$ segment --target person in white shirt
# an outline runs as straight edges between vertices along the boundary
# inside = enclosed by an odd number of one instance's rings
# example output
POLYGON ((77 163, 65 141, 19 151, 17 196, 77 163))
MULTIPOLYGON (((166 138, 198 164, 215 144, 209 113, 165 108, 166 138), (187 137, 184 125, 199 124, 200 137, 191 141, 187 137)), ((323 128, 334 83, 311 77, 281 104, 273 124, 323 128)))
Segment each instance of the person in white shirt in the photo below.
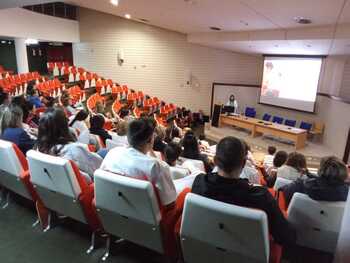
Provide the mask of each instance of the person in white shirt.
POLYGON ((277 150, 276 147, 272 146, 269 146, 268 149, 268 153, 264 158, 263 165, 266 170, 270 167, 273 166, 273 162, 276 151, 277 150))
POLYGON ((300 178, 306 178, 307 170, 307 166, 306 159, 304 155, 296 152, 293 152, 288 155, 288 159, 284 165, 277 169, 277 177, 279 177, 290 180, 295 181, 300 178))
POLYGON ((119 122, 118 122, 116 130, 116 133, 111 133, 112 139, 114 141, 119 145, 129 146, 128 145, 127 132, 127 128, 128 124, 126 121, 122 120, 119 122))
POLYGON ((83 110, 80 110, 75 116, 70 118, 72 120, 69 122, 69 126, 73 128, 79 132, 80 133, 85 132, 83 131, 89 130, 87 123, 88 123, 88 119, 89 115, 87 111, 83 110))
POLYGON ((173 180, 175 180, 186 177, 187 176, 191 174, 190 170, 181 166, 178 162, 178 160, 182 150, 178 143, 170 142, 165 146, 164 153, 165 160, 168 164, 170 167, 171 175, 173 180))
POLYGON ((234 107, 235 108, 234 111, 236 114, 238 111, 238 103, 233 94, 231 94, 229 98, 229 99, 225 105, 228 106, 234 107))
POLYGON ((146 178, 155 185, 158 191, 162 205, 167 206, 175 202, 177 194, 174 184, 171 177, 169 166, 164 162, 158 159, 148 156, 147 153, 153 148, 155 124, 149 119, 139 119, 130 122, 127 135, 130 147, 116 147, 109 151, 104 160, 101 166, 101 169, 114 173, 137 178, 146 178))
POLYGON ((260 182, 260 180, 258 172, 255 167, 255 164, 251 163, 254 161, 249 161, 250 158, 249 158, 251 154, 249 145, 243 140, 242 139, 242 143, 246 146, 244 147, 245 149, 246 161, 245 165, 242 170, 240 176, 240 178, 244 179, 248 179, 248 181, 252 184, 259 184, 260 182))
POLYGON ((98 154, 90 152, 87 145, 76 142, 76 139, 70 131, 67 118, 63 110, 59 108, 49 108, 40 119, 38 131, 37 150, 43 153, 61 157, 75 162, 79 169, 88 181, 90 183, 93 179, 94 171, 98 169, 102 163, 102 159, 98 154))

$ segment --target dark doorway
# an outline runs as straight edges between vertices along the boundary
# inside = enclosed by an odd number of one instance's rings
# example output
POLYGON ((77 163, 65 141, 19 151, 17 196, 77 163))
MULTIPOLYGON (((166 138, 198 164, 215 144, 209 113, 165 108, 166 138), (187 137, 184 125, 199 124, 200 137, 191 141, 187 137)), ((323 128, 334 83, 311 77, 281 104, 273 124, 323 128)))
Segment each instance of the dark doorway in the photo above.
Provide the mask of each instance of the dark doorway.
POLYGON ((343 161, 347 164, 349 163, 350 147, 350 130, 349 128, 347 139, 345 150, 344 149, 343 161))
POLYGON ((38 71, 40 74, 44 75, 48 73, 47 68, 47 62, 67 62, 71 65, 73 65, 73 60, 72 43, 50 42, 40 42, 36 45, 31 45, 27 46, 28 62, 30 71, 38 71))
POLYGON ((15 73, 17 73, 17 67, 16 54, 14 40, 10 39, 0 38, 0 65, 6 70, 11 71, 15 73))

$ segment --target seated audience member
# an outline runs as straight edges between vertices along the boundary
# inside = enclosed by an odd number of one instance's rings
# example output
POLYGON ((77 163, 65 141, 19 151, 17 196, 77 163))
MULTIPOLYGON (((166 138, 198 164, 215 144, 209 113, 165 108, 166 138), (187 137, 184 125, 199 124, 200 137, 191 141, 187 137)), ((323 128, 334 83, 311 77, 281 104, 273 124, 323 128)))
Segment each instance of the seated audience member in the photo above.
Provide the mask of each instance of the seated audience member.
POLYGON ((30 128, 34 128, 37 129, 38 127, 39 122, 39 118, 35 113, 35 108, 33 104, 29 101, 26 101, 25 108, 23 111, 23 119, 24 123, 28 125, 30 128))
POLYGON ((190 173, 189 169, 184 168, 177 164, 179 156, 180 156, 182 150, 179 144, 172 142, 171 142, 166 145, 164 152, 165 161, 169 164, 172 177, 173 181, 174 180, 188 176, 190 173))
POLYGON ((103 115, 97 114, 90 118, 90 133, 96 135, 100 136, 105 145, 107 139, 112 139, 112 136, 104 129, 105 119, 103 115))
POLYGON ((1 139, 6 140, 12 142, 18 146, 21 151, 25 154, 28 150, 32 149, 35 143, 35 139, 34 141, 23 128, 23 111, 19 106, 15 105, 11 105, 4 110, 3 115, 1 122, 1 139))
POLYGON ((67 93, 63 93, 61 97, 61 103, 67 116, 69 117, 76 114, 77 112, 77 110, 73 107, 72 102, 72 101, 69 94, 67 93))
POLYGON ((268 149, 268 154, 264 156, 263 167, 264 165, 265 169, 267 169, 271 166, 272 166, 273 161, 275 153, 276 153, 276 147, 272 146, 269 146, 268 149))
POLYGON ((40 119, 37 146, 37 150, 43 153, 61 157, 75 162, 78 167, 89 183, 92 180, 95 170, 99 168, 102 162, 102 158, 98 155, 89 151, 87 145, 76 142, 75 138, 69 130, 68 120, 64 112, 61 108, 49 108, 40 119))
POLYGON ((126 121, 119 121, 116 128, 116 134, 112 134, 112 140, 120 144, 127 146, 128 144, 127 136, 128 124, 126 121))
POLYGON ((5 107, 9 105, 10 101, 9 96, 10 95, 6 92, 0 87, 0 106, 1 106, 5 107))
POLYGON ((165 131, 166 135, 165 140, 168 144, 170 142, 175 138, 180 138, 182 137, 182 133, 181 129, 177 126, 175 122, 175 118, 173 117, 167 120, 167 126, 165 131))
POLYGON ((119 113, 120 120, 121 119, 129 122, 130 121, 134 120, 134 117, 130 114, 130 110, 127 108, 122 108, 119 113))
POLYGON ((241 141, 244 143, 247 150, 247 159, 246 166, 248 166, 254 168, 257 166, 255 159, 251 151, 251 147, 249 145, 246 141, 241 141))
POLYGON ((140 119, 132 121, 129 125, 127 137, 130 147, 117 147, 110 150, 104 160, 101 166, 101 169, 114 173, 132 177, 140 178, 141 179, 145 177, 157 187, 162 205, 167 206, 174 203, 176 199, 176 192, 174 184, 171 178, 169 166, 164 162, 155 158, 148 156, 148 152, 152 150, 154 139, 154 135, 155 124, 149 119, 140 119))
POLYGON ((105 113, 105 107, 102 101, 97 101, 94 109, 94 113, 98 114, 102 114, 104 117, 105 113))
MULTIPOLYGON (((245 166, 244 166, 240 175, 240 178, 245 179, 246 179, 252 184, 259 184, 260 182, 260 180, 258 172, 253 166, 249 165, 248 166, 246 161, 245 166)), ((248 158, 248 151, 247 144, 243 141, 241 142, 245 144, 245 150, 246 158, 248 158)))
POLYGON ((192 192, 199 195, 219 201, 240 206, 262 210, 266 213, 268 220, 270 232, 277 243, 284 245, 292 245, 295 243, 296 235, 295 231, 285 218, 280 209, 276 201, 265 187, 253 186, 249 184, 248 180, 239 178, 246 161, 246 153, 245 144, 240 140, 234 137, 225 137, 218 143, 216 153, 214 160, 218 170, 217 172, 204 175, 198 175, 195 180, 192 186, 192 192))
POLYGON ((163 126, 157 125, 155 129, 155 137, 154 141, 153 150, 156 151, 163 153, 164 153, 164 150, 167 144, 165 141, 165 130, 163 126))
POLYGON ((275 183, 277 174, 277 169, 283 165, 284 165, 288 158, 288 156, 287 152, 283 151, 278 151, 275 155, 273 161, 273 166, 271 166, 266 170, 267 176, 265 179, 268 187, 272 187, 275 183))
POLYGON ((32 103, 35 107, 36 108, 40 108, 44 106, 44 105, 41 101, 37 89, 34 88, 33 84, 28 84, 27 89, 27 100, 32 103))
POLYGON ((348 177, 348 170, 345 164, 341 160, 333 156, 322 158, 318 172, 318 177, 308 178, 304 180, 300 179, 300 178, 290 184, 283 187, 280 189, 284 192, 287 203, 289 203, 292 198, 294 193, 297 192, 307 194, 311 198, 315 200, 324 201, 346 201, 347 199, 349 187, 345 182, 348 177))
POLYGON ((284 165, 277 169, 277 177, 279 177, 290 180, 294 181, 300 178, 304 178, 307 173, 307 168, 306 159, 304 155, 296 152, 293 152, 288 155, 288 159, 284 165))
POLYGON ((85 110, 80 110, 74 117, 71 121, 70 120, 69 126, 79 131, 79 133, 81 133, 85 131, 88 131, 89 129, 87 125, 87 120, 89 116, 88 112, 85 110))
POLYGON ((213 168, 208 159, 207 155, 202 154, 200 153, 198 141, 193 132, 187 132, 184 136, 182 141, 182 145, 183 149, 181 156, 188 159, 200 160, 204 162, 205 169, 208 174, 212 169, 213 168))

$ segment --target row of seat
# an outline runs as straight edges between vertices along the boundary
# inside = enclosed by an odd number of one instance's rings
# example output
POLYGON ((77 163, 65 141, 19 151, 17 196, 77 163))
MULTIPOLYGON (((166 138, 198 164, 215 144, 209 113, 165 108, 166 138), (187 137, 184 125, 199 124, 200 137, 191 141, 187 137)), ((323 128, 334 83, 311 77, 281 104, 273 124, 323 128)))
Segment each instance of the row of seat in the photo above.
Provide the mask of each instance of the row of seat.
MULTIPOLYGON (((27 153, 28 163, 25 158, 12 143, 0 141, 0 157, 3 161, 0 166, 0 184, 4 187, 36 202, 40 201, 48 209, 89 225, 94 232, 102 229, 109 234, 104 260, 108 257, 110 246, 110 237, 115 236, 125 239, 163 254, 168 255, 171 245, 163 240, 169 230, 170 222, 166 220, 164 211, 157 199, 157 189, 144 178, 130 178, 100 170, 96 171, 94 184, 87 185, 73 162, 58 157, 50 156, 32 150, 27 153)), ((212 200, 193 194, 178 197, 185 199, 182 219, 176 223, 185 262, 212 262, 213 258, 221 262, 272 262, 279 262, 281 251, 274 247, 270 247, 267 218, 265 213, 261 211, 228 204, 212 200)), ((297 229, 297 244, 329 252, 334 252, 344 208, 344 202, 319 202, 311 199, 305 195, 299 193, 294 195, 288 210, 288 219, 297 229)), ((92 251, 94 247, 93 242, 88 252, 92 251)), ((51 229, 49 224, 46 230, 51 229)))
MULTIPOLYGON (((296 127, 297 121, 292 119, 284 119, 283 117, 277 116, 272 116, 271 114, 265 113, 264 114, 261 120, 267 121, 271 121, 274 123, 283 124, 292 127, 296 127)), ((319 134, 323 133, 324 126, 323 123, 317 122, 313 124, 305 121, 301 121, 299 127, 300 128, 306 130, 311 133, 319 134)), ((256 114, 256 109, 252 107, 246 107, 245 112, 245 116, 253 118, 255 118, 257 113, 256 114)))

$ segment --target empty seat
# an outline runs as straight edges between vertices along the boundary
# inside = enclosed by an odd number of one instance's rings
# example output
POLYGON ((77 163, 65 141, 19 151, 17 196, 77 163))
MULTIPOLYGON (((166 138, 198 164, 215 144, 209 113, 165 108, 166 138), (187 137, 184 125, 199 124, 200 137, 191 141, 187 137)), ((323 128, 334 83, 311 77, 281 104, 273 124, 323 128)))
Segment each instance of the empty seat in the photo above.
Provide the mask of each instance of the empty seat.
MULTIPOLYGON (((106 232, 158 252, 168 254, 168 248, 163 240, 169 240, 164 236, 165 230, 168 226, 161 212, 162 210, 157 199, 157 195, 152 184, 147 181, 124 176, 111 173, 98 169, 95 173, 95 199, 97 211, 103 227, 106 232)), ((105 260, 109 253, 109 242, 107 242, 107 251, 103 259, 105 260)), ((168 231, 169 234, 173 235, 173 231, 168 231)), ((176 221, 174 217, 174 226, 176 221)))
POLYGON ((250 107, 246 107, 245 112, 245 116, 253 118, 257 117, 256 116, 256 112, 255 108, 250 107))
POLYGON ((270 121, 270 120, 272 116, 269 114, 265 113, 262 118, 262 120, 266 121, 270 121))
POLYGON ((186 197, 180 233, 181 245, 185 262, 189 263, 196 262, 209 262, 269 262, 270 257, 274 257, 274 262, 279 262, 281 254, 281 250, 275 253, 270 253, 270 248, 267 217, 265 213, 259 210, 241 207, 206 198, 195 194, 189 193, 186 197))
POLYGON ((282 124, 283 122, 283 118, 278 116, 274 116, 272 120, 273 124, 274 123, 282 124))
POLYGON ((310 131, 312 127, 312 124, 307 122, 302 121, 300 125, 300 128, 305 130, 310 131))
POLYGON ((35 202, 37 201, 37 195, 30 180, 30 176, 28 168, 28 164, 26 158, 16 145, 8 141, 0 140, 0 183, 4 188, 22 196, 35 202))
POLYGON ((296 120, 294 120, 286 119, 284 124, 291 127, 295 127, 296 125, 296 120))
POLYGON ((94 185, 92 184, 88 185, 75 164, 69 160, 41 153, 37 151, 30 150, 27 154, 29 165, 29 169, 32 175, 31 180, 45 207, 60 214, 67 216, 81 222, 89 224, 93 230, 97 230, 99 227, 99 221, 95 210, 92 203, 94 196, 94 185))
POLYGON ((302 246, 332 253, 334 253, 336 246, 346 202, 334 202, 316 201, 304 194, 299 193, 295 193, 289 206, 288 213, 288 221, 296 228, 297 234, 297 244, 302 246))

